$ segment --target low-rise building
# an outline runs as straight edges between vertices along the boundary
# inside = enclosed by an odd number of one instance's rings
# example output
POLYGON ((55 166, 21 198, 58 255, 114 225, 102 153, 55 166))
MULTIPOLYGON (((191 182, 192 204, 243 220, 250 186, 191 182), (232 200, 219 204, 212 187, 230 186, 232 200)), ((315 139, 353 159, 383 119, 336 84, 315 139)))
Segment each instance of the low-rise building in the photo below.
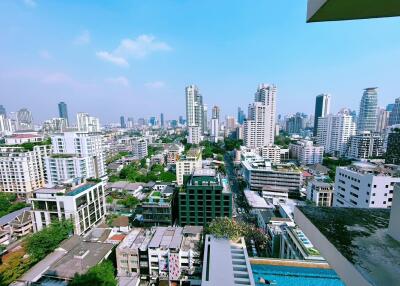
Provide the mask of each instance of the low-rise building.
POLYGON ((31 207, 25 207, 25 208, 15 211, 4 216, 0 218, 0 230, 3 234, 3 239, 0 239, 0 244, 7 244, 12 241, 24 236, 32 232, 32 222, 30 212, 31 207))
POLYGON ((61 186, 50 188, 44 188, 36 190, 30 200, 32 204, 32 217, 34 230, 38 231, 49 225, 53 219, 71 219, 74 227, 74 234, 80 235, 86 232, 105 217, 106 211, 104 188, 104 182, 100 181, 89 181, 83 184, 78 180, 75 186, 61 186))
POLYGON ((182 185, 184 183, 182 178, 186 175, 191 175, 194 170, 201 169, 202 167, 202 153, 200 148, 192 148, 188 150, 188 151, 184 156, 183 154, 177 162, 176 160, 176 173, 177 183, 178 185, 182 185))
POLYGON ((179 225, 198 225, 205 226, 217 217, 232 217, 232 193, 230 189, 228 180, 224 178, 213 169, 203 169, 199 170, 195 170, 192 175, 187 178, 185 186, 178 192, 179 208, 179 225))
POLYGON ((290 153, 292 157, 298 160, 300 164, 305 165, 309 165, 318 164, 322 163, 323 160, 324 148, 323 146, 314 146, 313 142, 309 140, 299 140, 292 143, 289 146, 290 153))
POLYGON ((333 206, 342 207, 371 208, 390 208, 392 204, 394 185, 400 182, 400 167, 396 165, 381 164, 377 164, 366 162, 356 162, 347 167, 338 167, 336 171, 334 191, 333 206))
POLYGON ((246 245, 243 238, 241 238, 237 241, 233 241, 221 238, 217 238, 211 235, 206 235, 204 249, 203 267, 201 285, 206 286, 227 285, 225 286, 243 285, 252 286, 256 285, 254 279, 247 251, 246 245))
POLYGON ((180 283, 184 282, 188 285, 201 285, 201 264, 199 260, 200 254, 197 249, 197 245, 201 240, 202 227, 184 226, 186 227, 155 227, 151 229, 144 229, 136 228, 129 233, 116 249, 118 275, 122 277, 137 274, 143 280, 150 280, 150 282, 161 281, 165 281, 171 283, 180 283))
POLYGON ((167 164, 176 164, 177 160, 179 160, 180 156, 184 150, 184 147, 180 145, 176 144, 172 144, 168 146, 167 151, 167 164))
POLYGON ((273 204, 266 201, 266 199, 259 195, 258 192, 249 190, 244 190, 245 197, 248 204, 252 211, 255 210, 263 210, 274 209, 274 205, 273 204))
POLYGON ((307 187, 307 199, 315 203, 316 206, 321 206, 330 207, 332 206, 333 196, 334 184, 315 180, 314 180, 310 182, 309 183, 307 187))
POLYGON ((298 194, 302 183, 302 172, 293 164, 281 164, 273 165, 270 161, 257 157, 253 159, 246 159, 241 161, 243 176, 251 190, 273 192, 277 192, 286 191, 286 192, 298 194))

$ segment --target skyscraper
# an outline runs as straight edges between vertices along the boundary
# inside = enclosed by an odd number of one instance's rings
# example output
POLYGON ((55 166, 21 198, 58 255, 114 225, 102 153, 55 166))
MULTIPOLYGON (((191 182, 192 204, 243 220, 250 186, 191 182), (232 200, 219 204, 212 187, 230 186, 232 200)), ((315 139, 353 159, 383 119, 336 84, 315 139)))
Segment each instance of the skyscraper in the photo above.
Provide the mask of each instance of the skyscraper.
POLYGON ((245 115, 243 110, 239 107, 238 108, 237 122, 240 124, 244 124, 243 123, 245 119, 245 115))
POLYGON ((389 112, 383 108, 379 108, 378 110, 377 121, 376 131, 382 134, 387 126, 388 126, 389 116, 390 112, 389 112))
POLYGON ((205 128, 203 127, 204 123, 204 111, 203 100, 202 96, 199 92, 198 88, 194 85, 189 85, 191 86, 186 87, 185 91, 186 93, 186 114, 187 126, 190 127, 196 126, 201 128, 199 129, 203 131, 205 128))
POLYGON ((120 116, 120 127, 122 128, 126 128, 125 117, 124 116, 120 116))
POLYGON ((4 106, 2 105, 0 105, 0 115, 4 115, 6 118, 6 110, 4 106))
POLYGON ((64 102, 59 102, 58 105, 59 116, 60 118, 64 118, 66 122, 67 126, 69 124, 68 115, 67 104, 64 102))
POLYGON ((314 120, 314 130, 313 135, 317 137, 318 122, 318 118, 327 116, 330 112, 330 102, 331 98, 329 94, 321 94, 316 97, 315 107, 314 120))
POLYGON ((255 102, 249 105, 248 118, 244 123, 244 142, 247 147, 255 148, 274 144, 275 128, 276 100, 276 86, 274 85, 260 84, 255 95, 255 102))
POLYGON ((211 126, 211 138, 213 142, 218 142, 219 132, 219 126, 220 110, 218 106, 214 106, 212 109, 211 126))
POLYGON ((361 99, 360 108, 357 125, 357 132, 365 131, 369 131, 373 132, 376 130, 377 120, 377 105, 378 101, 377 96, 377 87, 371 88, 366 88, 361 99))
POLYGON ((164 128, 165 126, 164 118, 164 114, 162 112, 160 115, 160 124, 161 128, 164 128))
POLYGON ((17 113, 17 120, 18 130, 31 130, 34 128, 33 123, 33 118, 31 113, 28 109, 24 108, 21 108, 17 113))
POLYGON ((207 133, 208 135, 208 109, 207 105, 203 105, 203 113, 202 122, 203 120, 202 127, 202 134, 206 134, 207 133))
POLYGON ((400 124, 400 97, 395 99, 395 103, 394 103, 392 111, 390 112, 388 126, 397 125, 395 124, 400 124))

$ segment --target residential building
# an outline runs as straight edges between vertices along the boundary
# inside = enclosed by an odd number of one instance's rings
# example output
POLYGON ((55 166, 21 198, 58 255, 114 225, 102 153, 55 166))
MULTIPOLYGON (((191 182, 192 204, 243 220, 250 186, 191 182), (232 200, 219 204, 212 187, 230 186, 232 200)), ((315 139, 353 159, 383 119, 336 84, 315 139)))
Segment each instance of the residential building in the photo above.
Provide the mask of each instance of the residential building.
POLYGON ((206 128, 204 125, 204 111, 203 98, 198 89, 196 85, 190 85, 185 88, 186 100, 186 117, 187 122, 186 122, 188 127, 200 127, 200 132, 202 135, 206 128))
POLYGON ((59 118, 61 118, 65 120, 66 126, 68 126, 69 125, 68 114, 67 104, 64 102, 59 102, 58 104, 59 118))
POLYGON ((390 112, 382 108, 380 108, 378 109, 377 122, 377 126, 376 131, 379 133, 383 134, 388 125, 389 121, 389 116, 390 112))
POLYGON ((228 131, 229 129, 229 132, 233 132, 231 131, 235 130, 236 126, 236 121, 234 117, 232 116, 227 116, 226 118, 226 122, 225 126, 228 131))
POLYGON ((33 130, 34 128, 34 126, 32 114, 28 109, 24 108, 23 108, 19 110, 16 115, 17 119, 17 130, 20 131, 33 130))
POLYGON ((333 197, 334 184, 321 181, 314 180, 310 182, 309 183, 307 187, 307 199, 315 203, 316 206, 328 207, 332 207, 333 197))
POLYGON ((314 137, 317 136, 318 125, 318 121, 320 117, 326 117, 329 113, 330 115, 330 106, 331 96, 328 94, 321 94, 316 97, 315 105, 314 122, 314 134, 313 132, 314 137))
POLYGON ((42 125, 42 131, 50 133, 56 133, 63 132, 67 130, 68 124, 67 120, 64 118, 52 118, 52 119, 44 121, 42 125))
POLYGON ((64 241, 51 253, 18 278, 19 285, 21 285, 21 281, 25 285, 67 285, 75 276, 84 274, 91 268, 108 258, 112 252, 114 245, 110 243, 87 241, 82 237, 74 235, 64 241))
POLYGON ((276 106, 276 86, 274 85, 261 84, 258 88, 255 97, 254 103, 249 105, 248 118, 244 123, 244 143, 247 147, 251 147, 255 148, 274 144, 275 128, 276 106))
POLYGON ((188 129, 188 139, 187 141, 188 143, 197 145, 201 142, 202 138, 202 136, 201 127, 197 126, 189 126, 188 129))
POLYGON ((273 164, 269 161, 256 156, 254 159, 246 159, 241 161, 242 169, 242 173, 244 178, 251 190, 272 192, 273 193, 285 192, 287 198, 288 193, 298 194, 302 183, 302 172, 293 164, 273 164))
POLYGON ((133 157, 138 160, 140 160, 147 157, 148 155, 148 145, 146 140, 142 138, 131 141, 133 142, 132 143, 132 157, 133 157))
POLYGON ((35 143, 33 144, 39 143, 44 141, 44 136, 39 134, 35 132, 29 132, 31 133, 24 132, 18 133, 16 132, 11 135, 6 137, 5 138, 5 145, 18 145, 26 143, 35 143))
POLYGON ((357 124, 357 131, 359 132, 364 131, 368 131, 373 132, 376 130, 377 122, 377 105, 378 101, 377 94, 377 88, 373 87, 374 88, 366 88, 361 99, 360 105, 360 109, 357 124))
POLYGON ((33 191, 44 186, 46 178, 44 164, 44 158, 49 155, 51 150, 50 145, 41 145, 44 143, 32 143, 33 145, 32 149, 27 147, 19 146, 21 147, 0 147, 0 192, 14 193, 21 198, 27 198, 31 196, 33 191))
POLYGON ((104 155, 103 139, 100 134, 96 133, 78 132, 66 132, 54 134, 51 138, 53 154, 45 158, 46 169, 48 176, 48 182, 50 187, 61 183, 66 180, 73 179, 77 177, 92 178, 100 178, 106 174, 104 155))
POLYGON ((90 116, 89 115, 88 113, 77 113, 77 125, 78 131, 83 132, 99 132, 101 131, 100 127, 100 123, 98 118, 90 116))
POLYGON ((30 211, 31 207, 26 207, 19 210, 10 213, 0 218, 0 232, 7 233, 4 237, 8 237, 2 241, 0 238, 0 244, 8 244, 14 241, 19 238, 24 236, 32 232, 32 223, 30 211))
POLYGON ((363 162, 356 162, 347 167, 338 167, 336 171, 334 193, 333 206, 338 207, 371 208, 390 208, 392 204, 393 192, 394 185, 400 182, 400 167, 395 165, 386 165, 363 162))
POLYGON ((388 121, 388 126, 390 126, 400 124, 400 97, 395 99, 395 103, 394 103, 392 111, 390 113, 388 121))
POLYGON ((2 114, 0 114, 0 134, 4 134, 6 135, 11 134, 13 130, 12 127, 11 119, 7 118, 6 115, 2 114))
POLYGON ((183 179, 185 175, 191 175, 194 170, 201 169, 202 167, 202 153, 200 148, 190 148, 186 154, 182 155, 178 161, 176 161, 176 173, 177 183, 178 185, 182 185, 184 181, 183 179))
POLYGON ((236 241, 232 241, 224 238, 217 238, 211 235, 206 235, 204 248, 202 277, 201 286, 209 286, 222 285, 226 286, 245 285, 252 286, 256 285, 254 279, 248 255, 248 252, 244 238, 240 238, 236 241))
POLYGON ((167 151, 167 156, 166 154, 167 160, 167 164, 176 164, 177 160, 179 160, 180 156, 184 150, 184 147, 181 145, 176 144, 172 144, 168 146, 167 151))
POLYGON ((198 225, 205 226, 217 217, 232 217, 232 193, 230 189, 228 180, 224 178, 213 169, 200 169, 198 170, 194 170, 192 174, 186 178, 184 188, 181 189, 178 194, 179 218, 179 225, 198 225))
POLYGON ((367 131, 362 131, 355 135, 352 135, 349 139, 347 148, 345 153, 346 157, 350 158, 359 159, 366 159, 375 157, 379 157, 383 156, 383 138, 380 133, 373 132, 367 131))
POLYGON ((386 159, 386 163, 395 164, 400 164, 400 125, 396 125, 397 127, 392 129, 388 134, 387 145, 385 157, 386 159))
POLYGON ((345 153, 348 141, 351 135, 355 135, 356 131, 356 126, 351 115, 348 115, 344 113, 339 113, 336 115, 332 115, 330 114, 325 117, 320 117, 318 121, 317 144, 319 146, 324 146, 324 152, 336 156, 343 156, 345 153))
POLYGON ((151 191, 145 200, 141 202, 140 206, 138 208, 142 216, 142 220, 144 224, 148 225, 167 226, 174 224, 174 219, 173 215, 175 190, 174 186, 165 185, 160 188, 151 191))
POLYGON ((315 146, 312 141, 308 140, 299 140, 293 143, 290 143, 289 148, 291 157, 297 159, 301 165, 306 165, 321 164, 323 160, 324 148, 323 146, 315 146))
POLYGON ((201 240, 202 227, 186 226, 184 227, 154 227, 150 229, 143 229, 137 228, 132 230, 119 245, 116 250, 117 269, 119 277, 131 276, 135 274, 139 276, 142 280, 150 280, 150 283, 158 282, 165 283, 177 283, 176 285, 180 285, 179 283, 187 283, 183 285, 201 285, 201 265, 199 260, 200 256, 197 247, 201 240))
POLYGON ((307 116, 304 114, 298 112, 298 113, 295 114, 286 119, 286 131, 290 134, 301 134, 301 133, 305 128, 307 116))
POLYGON ((264 159, 269 160, 274 164, 280 164, 281 162, 281 150, 282 150, 279 146, 275 145, 267 145, 269 146, 264 146, 260 148, 261 157, 264 159))
POLYGON ((72 182, 72 187, 66 185, 49 188, 44 188, 36 190, 30 200, 32 204, 32 218, 34 230, 39 231, 50 224, 55 219, 71 219, 74 230, 74 234, 80 235, 86 232, 105 217, 106 212, 105 195, 105 183, 100 180, 96 181, 88 181, 83 183, 78 178, 72 182))

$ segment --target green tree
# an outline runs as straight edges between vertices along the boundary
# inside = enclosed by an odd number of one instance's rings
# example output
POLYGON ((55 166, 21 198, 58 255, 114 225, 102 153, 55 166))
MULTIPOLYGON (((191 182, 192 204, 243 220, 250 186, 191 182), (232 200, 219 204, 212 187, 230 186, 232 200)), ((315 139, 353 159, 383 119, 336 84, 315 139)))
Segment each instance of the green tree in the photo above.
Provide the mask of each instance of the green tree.
POLYGON ((119 203, 125 206, 126 207, 131 209, 137 206, 139 203, 140 202, 136 197, 132 196, 128 196, 128 197, 124 199, 119 201, 119 203))
POLYGON ((114 273, 115 271, 114 267, 111 261, 105 261, 89 269, 87 273, 81 275, 77 274, 69 284, 69 286, 79 286, 83 285, 98 286, 116 286, 117 284, 114 273))

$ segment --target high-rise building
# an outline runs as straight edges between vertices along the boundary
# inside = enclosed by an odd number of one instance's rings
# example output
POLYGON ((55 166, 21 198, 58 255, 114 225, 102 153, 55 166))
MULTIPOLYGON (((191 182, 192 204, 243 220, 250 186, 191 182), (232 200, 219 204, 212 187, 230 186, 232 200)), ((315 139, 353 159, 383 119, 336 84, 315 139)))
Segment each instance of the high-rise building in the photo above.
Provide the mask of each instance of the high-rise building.
POLYGON ((377 88, 366 88, 361 99, 360 105, 360 109, 357 124, 357 132, 365 131, 369 131, 373 132, 376 130, 377 120, 377 108, 378 101, 377 92, 377 88))
POLYGON ((125 117, 124 116, 120 116, 120 127, 122 128, 126 128, 125 117))
POLYGON ((255 148, 274 144, 275 128, 276 100, 276 86, 274 85, 260 84, 255 95, 255 102, 249 105, 248 118, 244 123, 244 144, 248 147, 255 148))
POLYGON ((55 134, 51 137, 53 154, 45 158, 47 177, 49 186, 53 186, 78 177, 91 178, 100 178, 106 174, 105 165, 103 140, 101 135, 85 132, 65 132, 63 133, 55 134))
POLYGON ((292 157, 292 158, 296 158, 302 165, 306 165, 321 164, 323 160, 324 148, 323 146, 314 146, 313 142, 309 140, 299 140, 289 145, 290 153, 292 157))
POLYGON ((290 116, 286 121, 286 131, 290 134, 300 134, 302 130, 306 129, 305 128, 307 116, 304 114, 298 112, 294 115, 290 116))
POLYGON ((194 84, 186 87, 185 91, 186 93, 186 117, 187 117, 186 121, 188 127, 198 126, 203 133, 206 129, 206 126, 204 126, 204 108, 202 95, 199 92, 198 88, 194 84))
POLYGON ((132 142, 132 156, 136 159, 140 160, 144 158, 148 155, 148 148, 147 141, 144 139, 137 139, 132 142))
POLYGON ((314 136, 317 136, 318 122, 319 117, 323 117, 327 116, 330 112, 330 104, 331 98, 329 94, 321 94, 316 97, 315 107, 314 120, 314 136))
POLYGON ((366 159, 376 157, 381 157, 383 154, 383 136, 379 133, 372 132, 368 131, 359 132, 355 135, 350 136, 348 144, 346 149, 345 156, 349 158, 360 159, 366 159))
POLYGON ((127 122, 127 127, 129 128, 133 128, 134 126, 134 118, 132 117, 128 117, 127 122))
POLYGON ((396 164, 400 164, 400 125, 397 126, 399 127, 392 126, 396 128, 391 128, 390 132, 389 132, 387 140, 386 159, 385 163, 396 164))
POLYGON ((192 144, 196 144, 196 145, 200 143, 202 138, 201 131, 201 127, 197 126, 189 126, 188 129, 188 143, 192 144))
POLYGON ((187 179, 184 186, 184 191, 179 192, 178 196, 179 200, 179 225, 192 225, 203 226, 208 225, 211 221, 217 217, 232 217, 232 194, 228 182, 222 178, 220 174, 216 173, 216 169, 202 169, 198 170, 195 170, 187 179))
POLYGON ((0 133, 11 133, 13 131, 12 126, 11 119, 7 118, 5 114, 0 114, 0 133))
POLYGON ((184 125, 185 123, 185 118, 184 120, 183 116, 179 116, 178 121, 180 125, 184 125))
POLYGON ((98 118, 90 116, 89 115, 88 113, 77 113, 77 125, 78 131, 83 132, 100 132, 100 123, 98 118))
POLYGON ((392 111, 390 113, 388 122, 388 126, 397 125, 395 124, 400 124, 400 97, 395 99, 395 103, 394 103, 392 111))
POLYGON ((35 145, 32 149, 28 149, 22 146, 20 147, 0 147, 0 192, 13 193, 22 198, 26 198, 31 197, 33 191, 39 188, 44 187, 45 183, 45 176, 44 159, 51 151, 50 145, 35 145))
POLYGON ((68 115, 67 104, 64 102, 59 102, 58 104, 59 118, 61 118, 65 119, 65 121, 68 127, 69 122, 68 117, 68 115))
POLYGON ((157 124, 157 118, 154 116, 153 116, 149 118, 149 125, 152 126, 156 126, 157 124))
POLYGON ((219 138, 219 129, 220 131, 219 124, 220 114, 220 110, 218 106, 214 106, 212 109, 211 126, 211 138, 213 142, 217 142, 219 138))
POLYGON ((22 131, 27 130, 33 130, 34 128, 33 123, 33 119, 32 114, 28 109, 24 108, 21 108, 17 113, 17 124, 18 130, 22 131))
POLYGON ((382 108, 379 108, 378 111, 377 120, 377 124, 376 131, 382 134, 384 133, 384 131, 388 125, 389 120, 389 116, 390 112, 382 108))
POLYGON ((343 113, 339 113, 335 115, 330 114, 325 117, 320 117, 318 121, 317 144, 320 146, 324 146, 324 152, 330 154, 338 156, 343 156, 345 153, 348 141, 351 135, 355 135, 356 131, 356 126, 353 120, 352 116, 343 113))
POLYGON ((160 127, 163 128, 165 127, 164 115, 162 112, 160 115, 160 127))
POLYGON ((237 121, 239 124, 243 124, 245 119, 246 119, 244 111, 239 107, 238 108, 237 121))
POLYGON ((203 119, 202 130, 202 134, 208 134, 209 131, 208 126, 208 109, 207 105, 203 105, 203 119))
POLYGON ((6 113, 7 115, 5 107, 2 105, 0 105, 0 115, 4 115, 6 118, 6 113))
POLYGON ((232 116, 227 116, 226 118, 226 122, 225 126, 228 131, 231 132, 231 131, 235 130, 236 126, 236 121, 234 117, 232 116))

